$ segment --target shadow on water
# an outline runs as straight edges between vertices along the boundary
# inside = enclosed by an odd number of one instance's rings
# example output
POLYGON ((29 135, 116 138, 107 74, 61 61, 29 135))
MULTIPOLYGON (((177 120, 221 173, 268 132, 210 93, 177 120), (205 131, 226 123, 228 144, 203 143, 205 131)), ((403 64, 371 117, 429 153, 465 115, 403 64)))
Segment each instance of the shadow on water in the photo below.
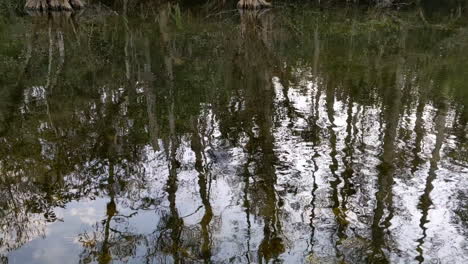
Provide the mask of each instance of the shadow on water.
POLYGON ((252 11, 230 10, 213 15, 171 4, 146 5, 139 14, 130 13, 134 4, 124 0, 122 9, 94 17, 87 14, 30 16, 0 23, 0 71, 0 194, 7 199, 0 200, 0 263, 189 263, 321 263, 466 262, 468 165, 466 67, 467 26, 459 18, 467 12, 461 4, 442 15, 425 6, 400 12, 339 8, 324 11, 312 6, 252 11))

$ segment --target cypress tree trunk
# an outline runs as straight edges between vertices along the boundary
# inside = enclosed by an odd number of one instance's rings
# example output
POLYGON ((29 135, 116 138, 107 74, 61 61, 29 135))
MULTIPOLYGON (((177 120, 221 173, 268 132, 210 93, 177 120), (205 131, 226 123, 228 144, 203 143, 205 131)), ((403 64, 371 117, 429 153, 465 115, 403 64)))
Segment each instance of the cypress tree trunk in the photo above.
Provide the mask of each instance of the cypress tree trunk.
POLYGON ((270 3, 265 0, 239 0, 238 5, 237 3, 238 8, 243 9, 259 9, 269 7, 271 6, 271 3, 270 3))
POLYGON ((56 10, 71 11, 79 9, 83 7, 84 7, 84 3, 80 0, 27 0, 26 3, 25 8, 29 10, 37 10, 41 11, 52 10, 56 10))

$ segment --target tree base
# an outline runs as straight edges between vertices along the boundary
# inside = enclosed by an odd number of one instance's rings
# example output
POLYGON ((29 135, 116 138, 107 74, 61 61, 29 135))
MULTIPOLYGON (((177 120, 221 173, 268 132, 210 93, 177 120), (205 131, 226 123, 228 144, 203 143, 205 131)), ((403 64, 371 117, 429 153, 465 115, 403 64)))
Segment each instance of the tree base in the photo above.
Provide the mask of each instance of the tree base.
POLYGON ((79 0, 27 0, 25 7, 27 10, 42 11, 52 10, 57 11, 71 11, 80 9, 84 7, 83 1, 79 0))
POLYGON ((268 2, 264 0, 239 0, 238 4, 237 5, 239 9, 259 9, 271 7, 271 3, 268 2))

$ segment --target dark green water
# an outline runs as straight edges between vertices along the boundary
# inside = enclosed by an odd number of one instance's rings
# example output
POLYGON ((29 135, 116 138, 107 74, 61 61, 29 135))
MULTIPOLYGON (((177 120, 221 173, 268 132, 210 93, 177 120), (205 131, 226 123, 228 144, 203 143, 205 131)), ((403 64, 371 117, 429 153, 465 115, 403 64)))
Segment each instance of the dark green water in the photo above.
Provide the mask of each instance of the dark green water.
POLYGON ((417 9, 396 12, 339 8, 324 10, 306 6, 256 13, 233 10, 217 13, 202 9, 181 11, 177 6, 145 7, 137 14, 88 11, 73 17, 4 17, 0 25, 0 263, 468 263, 468 29, 465 10, 455 8, 436 14, 417 9))

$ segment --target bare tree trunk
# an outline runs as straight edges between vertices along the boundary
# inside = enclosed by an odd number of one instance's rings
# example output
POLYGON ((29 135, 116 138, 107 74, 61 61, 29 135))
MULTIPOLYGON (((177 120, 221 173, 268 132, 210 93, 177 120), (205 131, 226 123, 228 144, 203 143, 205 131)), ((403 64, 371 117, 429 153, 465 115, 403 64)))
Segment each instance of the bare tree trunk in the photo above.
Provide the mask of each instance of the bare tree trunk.
POLYGON ((269 7, 271 6, 271 3, 264 0, 239 0, 238 5, 237 3, 238 8, 243 9, 259 9, 269 7))
POLYGON ((84 7, 84 3, 80 0, 27 0, 25 6, 26 9, 31 10, 38 10, 43 11, 50 10, 54 10, 71 11, 79 9, 83 7, 84 7))

